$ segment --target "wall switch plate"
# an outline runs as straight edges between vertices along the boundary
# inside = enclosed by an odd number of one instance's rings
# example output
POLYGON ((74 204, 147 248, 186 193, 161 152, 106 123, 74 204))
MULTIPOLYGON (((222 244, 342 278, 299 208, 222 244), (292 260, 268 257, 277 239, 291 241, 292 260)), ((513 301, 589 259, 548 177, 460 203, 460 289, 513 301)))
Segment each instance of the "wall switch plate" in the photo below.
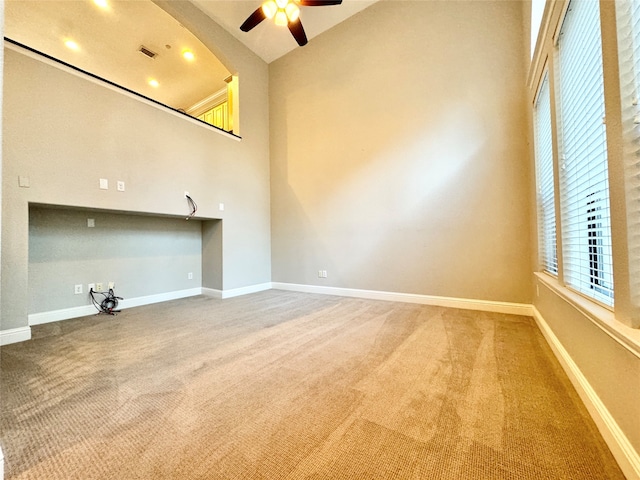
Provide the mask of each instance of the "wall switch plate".
POLYGON ((19 176, 19 187, 25 188, 29 188, 30 186, 30 178, 27 176, 19 176))
POLYGON ((326 270, 322 270, 322 278, 327 278, 327 272, 326 270))
POLYGON ((219 203, 219 211, 224 211, 225 206, 224 203, 219 203))
POLYGON ((76 284, 75 287, 74 294, 82 294, 83 292, 83 285, 81 284, 76 284))
POLYGON ((95 219, 91 218, 88 218, 87 221, 87 226, 88 228, 92 228, 95 227, 95 219))
POLYGON ((117 181, 117 191, 124 192, 125 190, 125 182, 123 181, 117 181))
POLYGON ((188 274, 188 279, 191 280, 193 279, 193 274, 194 273, 190 272, 188 274))
POLYGON ((99 185, 100 189, 108 190, 108 179, 104 179, 102 178, 100 179, 99 180, 99 185))

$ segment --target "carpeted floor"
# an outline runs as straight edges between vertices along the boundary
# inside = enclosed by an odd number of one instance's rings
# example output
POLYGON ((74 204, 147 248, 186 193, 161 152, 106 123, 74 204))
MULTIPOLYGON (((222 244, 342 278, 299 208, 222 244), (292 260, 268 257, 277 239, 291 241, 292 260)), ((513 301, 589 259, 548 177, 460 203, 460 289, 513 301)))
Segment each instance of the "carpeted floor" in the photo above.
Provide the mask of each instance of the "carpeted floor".
POLYGON ((499 314, 272 290, 227 300, 196 297, 127 310, 115 317, 95 316, 33 327, 33 341, 2 347, 0 389, 2 408, 0 439, 4 451, 7 479, 574 479, 620 479, 624 478, 586 411, 531 318, 499 314))

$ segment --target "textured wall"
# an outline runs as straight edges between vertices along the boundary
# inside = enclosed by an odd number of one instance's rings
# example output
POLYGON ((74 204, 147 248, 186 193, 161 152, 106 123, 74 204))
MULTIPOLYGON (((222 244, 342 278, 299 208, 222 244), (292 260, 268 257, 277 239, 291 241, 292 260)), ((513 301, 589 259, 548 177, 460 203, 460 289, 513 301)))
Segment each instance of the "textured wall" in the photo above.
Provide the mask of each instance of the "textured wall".
POLYGON ((273 281, 523 303, 530 302, 530 173, 526 137, 526 59, 521 2, 380 2, 270 65, 270 93, 273 281), (328 270, 328 279, 317 279, 318 269, 328 270))

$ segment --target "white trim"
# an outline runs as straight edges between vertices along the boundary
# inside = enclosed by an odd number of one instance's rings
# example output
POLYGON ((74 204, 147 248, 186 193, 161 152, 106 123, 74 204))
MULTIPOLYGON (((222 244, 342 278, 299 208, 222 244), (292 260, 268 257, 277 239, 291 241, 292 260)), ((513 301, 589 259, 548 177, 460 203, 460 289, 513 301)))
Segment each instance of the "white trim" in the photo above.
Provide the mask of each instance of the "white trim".
POLYGON ((221 298, 224 299, 263 291, 273 289, 271 281, 265 283, 252 285, 233 289, 225 290, 221 290, 221 298))
POLYGON ((538 272, 534 272, 534 276, 553 293, 573 307, 614 340, 634 355, 640 359, 640 330, 624 324, 616 319, 614 312, 608 308, 601 306, 591 299, 560 285, 557 279, 545 273, 538 272))
MULTIPOLYGON (((0 346, 2 346, 29 340, 31 339, 31 328, 27 326, 28 327, 22 327, 4 330, 0 330, 0 346)), ((0 475, 0 480, 3 478, 0 475)))
POLYGON ((199 286, 195 288, 182 290, 134 298, 122 300, 118 305, 124 309, 168 301, 200 295, 202 294, 202 290, 199 286))
POLYGON ((36 313, 28 315, 28 323, 30 326, 37 325, 90 315, 97 313, 96 308, 92 305, 83 305, 85 306, 74 307, 51 311, 36 313))
POLYGON ((532 306, 533 315, 539 328, 574 386, 623 472, 628 480, 640 480, 640 455, 634 448, 626 436, 574 361, 558 339, 535 306, 532 306))
POLYGON ((0 480, 3 480, 4 478, 4 458, 1 446, 0 447, 0 480))
POLYGON ((34 51, 29 50, 10 42, 4 41, 4 47, 17 52, 63 71, 79 77, 125 96, 173 115, 200 126, 214 131, 221 135, 228 137, 237 141, 241 141, 241 137, 218 128, 185 114, 181 113, 174 109, 161 103, 152 100, 138 94, 135 94, 120 87, 102 80, 77 69, 41 55, 34 51))
POLYGON ((212 94, 186 109, 186 113, 193 116, 197 116, 216 106, 221 104, 227 101, 227 89, 226 87, 212 94))
MULTIPOLYGON (((29 325, 36 325, 96 314, 98 310, 92 305, 85 305, 83 306, 75 307, 45 312, 36 313, 28 315, 28 321, 29 325)), ((120 300, 118 307, 123 309, 183 298, 199 295, 203 292, 201 288, 194 288, 164 293, 128 299, 120 300)))
MULTIPOLYGON (((272 288, 271 282, 260 284, 228 290, 219 290, 201 287, 152 295, 121 300, 117 308, 125 309, 183 298, 200 295, 205 295, 220 299, 231 298, 237 296, 268 290, 272 288)), ((92 305, 74 307, 46 312, 35 313, 28 315, 28 322, 30 326, 48 323, 96 314, 98 310, 92 305)), ((30 339, 30 328, 29 331, 29 338, 14 341, 9 343, 26 340, 30 339)))
POLYGON ((532 316, 532 306, 528 304, 459 298, 380 291, 344 288, 319 286, 272 282, 272 288, 276 289, 312 293, 390 301, 421 304, 454 308, 510 314, 532 316))
POLYGON ((202 287, 202 295, 203 295, 218 299, 222 299, 223 298, 222 294, 222 290, 208 288, 206 287, 202 287))

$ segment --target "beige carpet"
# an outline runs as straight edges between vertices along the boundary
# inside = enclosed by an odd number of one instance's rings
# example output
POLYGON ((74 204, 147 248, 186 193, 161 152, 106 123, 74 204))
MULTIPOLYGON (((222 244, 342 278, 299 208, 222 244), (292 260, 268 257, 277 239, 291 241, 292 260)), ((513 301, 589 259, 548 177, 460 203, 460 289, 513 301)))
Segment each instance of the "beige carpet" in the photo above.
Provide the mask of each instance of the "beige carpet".
POLYGON ((624 478, 590 418, 531 318, 406 304, 277 291, 272 291, 225 300, 197 297, 127 310, 116 317, 94 316, 33 327, 34 340, 1 348, 1 433, 8 479, 573 479, 611 479, 624 478))

